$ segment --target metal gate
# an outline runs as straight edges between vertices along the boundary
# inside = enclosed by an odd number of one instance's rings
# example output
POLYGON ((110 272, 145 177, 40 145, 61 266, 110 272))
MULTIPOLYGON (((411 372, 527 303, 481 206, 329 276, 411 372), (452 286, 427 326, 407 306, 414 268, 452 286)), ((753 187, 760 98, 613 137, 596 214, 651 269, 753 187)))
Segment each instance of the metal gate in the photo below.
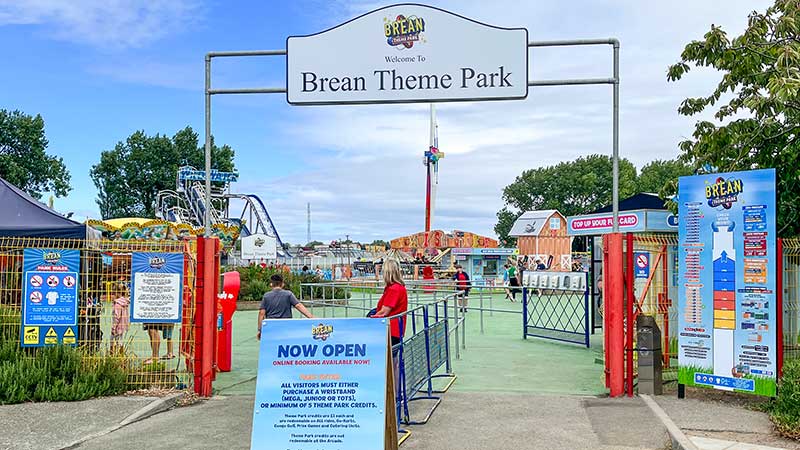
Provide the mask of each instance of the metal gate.
POLYGON ((579 344, 589 347, 591 327, 589 313, 589 291, 588 274, 578 275, 566 273, 562 274, 548 273, 547 287, 523 287, 523 338, 535 337, 579 344), (572 279, 581 276, 578 280, 572 279))

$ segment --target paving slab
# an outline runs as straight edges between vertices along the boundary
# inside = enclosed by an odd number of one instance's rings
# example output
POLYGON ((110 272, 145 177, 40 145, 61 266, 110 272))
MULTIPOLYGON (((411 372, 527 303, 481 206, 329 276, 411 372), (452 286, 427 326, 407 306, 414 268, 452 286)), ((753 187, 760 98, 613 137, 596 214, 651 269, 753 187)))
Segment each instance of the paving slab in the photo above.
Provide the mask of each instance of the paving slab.
POLYGON ((791 450, 800 450, 800 442, 782 438, 775 433, 773 425, 765 413, 749 408, 745 405, 752 403, 746 398, 739 403, 735 397, 730 399, 724 395, 713 392, 704 397, 679 399, 675 395, 653 397, 658 404, 684 433, 694 442, 695 438, 707 438, 706 444, 715 449, 727 441, 729 448, 738 450, 755 449, 749 445, 756 445, 791 450), (737 443, 743 446, 736 447, 737 443))
POLYGON ((110 434, 85 442, 78 447, 81 450, 99 450, 186 449, 210 449, 243 450, 250 448, 250 439, 252 426, 253 396, 232 396, 228 397, 218 396, 191 406, 177 408, 126 426, 110 434))
POLYGON ((125 397, 120 396, 95 399, 78 402, 58 402, 28 403, 0 406, 0 449, 29 450, 40 450, 59 449, 86 435, 99 432, 117 424, 126 417, 152 402, 156 398, 135 396, 125 397))
POLYGON ((691 441, 701 450, 782 450, 782 448, 744 443, 715 439, 699 437, 690 437, 691 441))
MULTIPOLYGON (((406 450, 514 450, 649 449, 663 449, 667 440, 666 433, 639 399, 602 399, 581 397, 462 392, 447 392, 441 404, 427 424, 407 427, 413 434, 401 447, 406 450)), ((197 405, 175 409, 130 425, 110 434, 84 443, 79 449, 96 450, 114 449, 125 450, 140 450, 144 448, 223 448, 227 450, 249 449, 252 424, 253 396, 228 396, 214 398, 197 405)), ((421 407, 411 413, 416 416, 425 414, 421 407)))

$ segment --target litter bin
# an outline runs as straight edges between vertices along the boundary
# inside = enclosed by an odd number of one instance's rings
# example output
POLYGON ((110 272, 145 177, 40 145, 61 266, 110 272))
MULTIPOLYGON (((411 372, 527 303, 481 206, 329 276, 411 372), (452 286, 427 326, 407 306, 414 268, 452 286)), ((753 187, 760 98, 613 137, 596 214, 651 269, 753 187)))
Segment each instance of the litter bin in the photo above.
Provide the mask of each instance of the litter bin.
POLYGON ((639 315, 636 320, 637 334, 638 366, 638 390, 639 394, 661 395, 663 386, 662 375, 662 363, 661 332, 653 316, 639 315))

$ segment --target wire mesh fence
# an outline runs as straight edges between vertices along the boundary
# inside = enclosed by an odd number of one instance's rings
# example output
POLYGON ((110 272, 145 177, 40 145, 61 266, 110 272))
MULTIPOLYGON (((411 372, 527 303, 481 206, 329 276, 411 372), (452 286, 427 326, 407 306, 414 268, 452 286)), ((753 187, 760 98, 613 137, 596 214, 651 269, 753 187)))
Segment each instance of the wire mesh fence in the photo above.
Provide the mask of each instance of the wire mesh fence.
MULTIPOLYGON (((7 348, 20 347, 30 338, 31 348, 18 349, 23 358, 36 359, 41 350, 35 347, 63 345, 77 348, 82 363, 74 370, 87 371, 110 362, 125 374, 127 389, 188 388, 193 382, 195 291, 196 249, 194 240, 178 241, 122 241, 2 237, 0 241, 0 336, 7 348), (77 309, 75 327, 68 326, 58 332, 46 325, 38 327, 24 327, 22 322, 26 306, 26 283, 42 283, 41 279, 25 275, 25 249, 38 249, 54 253, 75 249, 79 255, 79 269, 75 278, 63 277, 59 281, 64 284, 75 283, 77 288, 77 309), (132 255, 138 252, 152 252, 182 254, 184 260, 181 323, 130 323, 131 261, 132 255), (44 335, 32 340, 33 333, 44 335)), ((50 299, 31 298, 40 302, 50 299)))
POLYGON ((783 239, 783 312, 784 360, 800 360, 800 238, 783 239))
MULTIPOLYGON (((677 254, 678 236, 674 234, 632 234, 634 255, 625 261, 632 261, 634 274, 633 285, 634 317, 640 314, 652 316, 660 329, 663 340, 661 344, 663 375, 665 381, 677 380, 678 354, 678 275, 677 254)), ((634 336, 629 342, 636 343, 638 339, 634 336)), ((637 355, 634 349, 630 349, 636 359, 637 355)), ((635 334, 636 327, 632 327, 635 334)))

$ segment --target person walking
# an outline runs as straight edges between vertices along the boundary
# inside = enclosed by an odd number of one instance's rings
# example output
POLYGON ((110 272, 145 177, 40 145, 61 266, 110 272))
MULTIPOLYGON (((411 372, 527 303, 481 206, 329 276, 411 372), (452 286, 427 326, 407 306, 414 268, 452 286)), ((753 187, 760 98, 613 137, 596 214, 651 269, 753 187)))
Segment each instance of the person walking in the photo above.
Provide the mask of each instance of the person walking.
POLYGON ((307 318, 315 318, 311 313, 295 296, 291 291, 285 289, 283 276, 279 274, 275 274, 270 277, 271 291, 264 294, 260 306, 258 318, 258 328, 257 337, 260 341, 261 335, 261 330, 264 319, 292 319, 292 308, 294 308, 307 318))
POLYGON ((507 300, 513 301, 509 287, 509 280, 510 282, 509 274, 509 270, 510 266, 507 262, 503 267, 504 267, 504 273, 503 284, 504 288, 505 296, 507 300))
POLYGON ((508 274, 511 297, 510 299, 513 303, 516 299, 516 296, 519 290, 520 282, 519 282, 517 265, 512 262, 508 264, 508 274))
POLYGON ((455 265, 456 271, 452 279, 456 281, 456 287, 458 305, 461 311, 461 312, 467 313, 468 303, 468 299, 470 288, 470 279, 467 273, 463 271, 463 267, 460 265, 455 265))

